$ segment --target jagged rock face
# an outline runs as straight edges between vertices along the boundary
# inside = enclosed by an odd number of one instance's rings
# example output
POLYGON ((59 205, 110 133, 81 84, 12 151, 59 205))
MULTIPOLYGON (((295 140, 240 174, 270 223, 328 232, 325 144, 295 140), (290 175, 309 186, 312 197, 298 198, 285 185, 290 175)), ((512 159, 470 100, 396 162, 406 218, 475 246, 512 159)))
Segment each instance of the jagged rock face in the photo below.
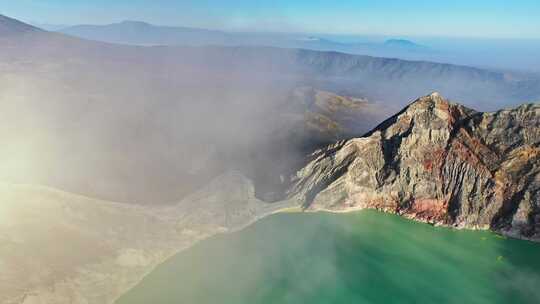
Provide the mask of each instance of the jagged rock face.
POLYGON ((319 209, 342 211, 353 209, 372 208, 398 213, 419 220, 436 224, 469 228, 492 229, 511 236, 536 240, 540 240, 540 104, 526 104, 514 109, 488 113, 481 113, 447 101, 435 93, 419 99, 363 137, 340 142, 314 153, 308 165, 298 172, 289 191, 289 197, 295 197, 308 209, 319 209))

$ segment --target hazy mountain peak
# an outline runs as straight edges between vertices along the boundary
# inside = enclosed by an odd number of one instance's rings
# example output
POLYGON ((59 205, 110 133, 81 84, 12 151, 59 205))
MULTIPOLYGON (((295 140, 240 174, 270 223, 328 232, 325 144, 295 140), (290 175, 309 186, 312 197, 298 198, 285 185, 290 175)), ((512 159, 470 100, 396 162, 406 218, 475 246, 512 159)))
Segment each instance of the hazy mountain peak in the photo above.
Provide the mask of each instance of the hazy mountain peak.
POLYGON ((429 117, 429 119, 425 119, 426 123, 426 127, 431 127, 440 123, 451 125, 469 116, 471 110, 459 104, 451 102, 436 91, 426 96, 419 98, 409 105, 405 110, 406 116, 413 119, 429 117))
POLYGON ((423 105, 427 105, 433 107, 437 107, 442 106, 447 107, 451 105, 451 102, 444 98, 440 93, 435 91, 430 94, 417 99, 410 104, 409 108, 413 107, 417 107, 423 104, 423 105))
POLYGON ((460 104, 451 102, 436 91, 430 94, 419 98, 412 102, 407 106, 395 115, 390 117, 370 132, 365 135, 370 136, 378 131, 383 132, 398 129, 413 122, 422 124, 426 129, 437 128, 442 125, 449 126, 449 127, 471 115, 475 111, 460 104))
POLYGON ((432 92, 429 96, 432 98, 440 98, 442 97, 440 93, 436 91, 434 92, 432 92))
POLYGON ((136 26, 145 27, 149 27, 154 26, 151 24, 143 21, 131 20, 125 20, 117 24, 123 25, 136 26))
POLYGON ((38 28, 22 22, 15 19, 10 18, 0 14, 0 36, 4 36, 21 34, 40 30, 38 28))
POLYGON ((423 49, 427 48, 427 47, 406 39, 389 39, 384 42, 384 45, 392 47, 402 48, 409 49, 423 49))

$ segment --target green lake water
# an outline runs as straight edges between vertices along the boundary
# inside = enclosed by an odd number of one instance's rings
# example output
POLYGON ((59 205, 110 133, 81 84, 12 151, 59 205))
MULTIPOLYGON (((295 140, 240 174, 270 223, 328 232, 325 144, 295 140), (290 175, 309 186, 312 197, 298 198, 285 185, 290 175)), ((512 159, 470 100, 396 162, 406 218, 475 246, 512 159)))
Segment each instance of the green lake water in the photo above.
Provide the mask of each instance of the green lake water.
POLYGON ((345 214, 313 213, 289 213, 270 216, 239 232, 210 238, 175 256, 160 266, 132 290, 119 299, 118 304, 197 304, 218 303, 222 304, 327 303, 490 303, 540 303, 540 244, 503 238, 488 232, 451 230, 414 222, 392 215, 369 211, 345 214))

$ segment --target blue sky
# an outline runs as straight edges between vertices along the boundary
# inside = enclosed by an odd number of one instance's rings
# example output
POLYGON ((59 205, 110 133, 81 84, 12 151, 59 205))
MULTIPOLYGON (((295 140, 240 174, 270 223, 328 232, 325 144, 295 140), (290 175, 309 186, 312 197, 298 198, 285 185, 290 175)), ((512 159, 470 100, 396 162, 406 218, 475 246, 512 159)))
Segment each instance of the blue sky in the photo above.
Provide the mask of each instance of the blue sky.
POLYGON ((202 0, 195 1, 173 0, 95 0, 91 1, 75 0, 0 0, 0 13, 27 21, 54 24, 77 24, 84 23, 99 24, 110 23, 126 19, 146 21, 157 24, 190 26, 230 30, 249 31, 302 32, 322 33, 427 36, 485 37, 494 38, 540 38, 540 0, 455 0, 449 1, 429 0, 342 0, 294 0, 252 1, 202 0))

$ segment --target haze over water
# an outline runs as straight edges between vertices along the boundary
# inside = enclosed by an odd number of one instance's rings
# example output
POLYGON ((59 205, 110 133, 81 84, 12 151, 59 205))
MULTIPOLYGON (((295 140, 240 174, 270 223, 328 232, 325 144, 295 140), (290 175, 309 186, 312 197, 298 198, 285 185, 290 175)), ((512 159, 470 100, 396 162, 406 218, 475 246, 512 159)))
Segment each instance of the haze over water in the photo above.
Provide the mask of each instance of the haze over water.
POLYGON ((172 258, 149 275, 137 286, 119 300, 117 304, 222 303, 427 303, 536 303, 540 295, 540 245, 525 241, 506 239, 492 233, 481 231, 459 231, 416 223, 396 216, 369 211, 346 214, 281 214, 269 217, 238 233, 211 238, 172 258))

